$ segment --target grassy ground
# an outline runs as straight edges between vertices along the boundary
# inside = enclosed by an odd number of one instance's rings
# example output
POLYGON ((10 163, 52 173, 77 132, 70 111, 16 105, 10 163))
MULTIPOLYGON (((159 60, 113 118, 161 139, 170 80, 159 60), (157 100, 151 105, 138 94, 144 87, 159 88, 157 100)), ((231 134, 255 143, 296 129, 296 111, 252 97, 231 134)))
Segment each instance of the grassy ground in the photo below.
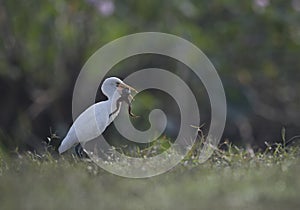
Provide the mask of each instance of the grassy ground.
POLYGON ((87 160, 81 160, 67 156, 63 157, 54 157, 48 154, 41 156, 29 153, 19 154, 13 158, 6 156, 0 149, 0 209, 126 209, 130 210, 139 209, 253 209, 300 209, 300 203, 300 172, 299 149, 295 147, 287 149, 279 145, 262 152, 254 153, 237 148, 228 144, 226 150, 216 150, 213 156, 205 164, 198 164, 196 158, 191 154, 179 165, 170 171, 162 175, 145 179, 131 179, 119 177, 108 173, 87 160))

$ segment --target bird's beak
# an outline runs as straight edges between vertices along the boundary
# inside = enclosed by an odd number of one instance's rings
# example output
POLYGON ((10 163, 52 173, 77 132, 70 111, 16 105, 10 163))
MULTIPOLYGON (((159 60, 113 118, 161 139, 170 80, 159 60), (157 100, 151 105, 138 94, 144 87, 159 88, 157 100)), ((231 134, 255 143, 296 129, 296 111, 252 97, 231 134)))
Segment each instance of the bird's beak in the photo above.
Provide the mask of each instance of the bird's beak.
POLYGON ((120 83, 118 86, 118 88, 124 89, 127 88, 130 90, 135 92, 138 93, 138 91, 132 87, 124 83, 120 83))

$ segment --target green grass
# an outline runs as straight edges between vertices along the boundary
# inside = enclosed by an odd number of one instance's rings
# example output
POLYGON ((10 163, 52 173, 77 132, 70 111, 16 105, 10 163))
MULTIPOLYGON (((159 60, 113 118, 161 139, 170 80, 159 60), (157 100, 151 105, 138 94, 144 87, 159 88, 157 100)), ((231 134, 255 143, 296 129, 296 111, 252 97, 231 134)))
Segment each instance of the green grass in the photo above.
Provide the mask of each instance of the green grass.
POLYGON ((13 157, 9 157, 0 151, 0 209, 126 209, 130 210, 139 209, 251 209, 299 209, 300 205, 299 195, 300 191, 300 172, 299 147, 286 148, 280 144, 261 152, 254 153, 250 150, 241 149, 226 143, 225 150, 218 149, 208 161, 203 164, 198 164, 196 152, 192 152, 176 167, 164 174, 155 177, 143 179, 131 179, 119 177, 103 170, 88 160, 80 160, 71 156, 55 157, 48 153, 41 156, 30 153, 17 154, 13 157))

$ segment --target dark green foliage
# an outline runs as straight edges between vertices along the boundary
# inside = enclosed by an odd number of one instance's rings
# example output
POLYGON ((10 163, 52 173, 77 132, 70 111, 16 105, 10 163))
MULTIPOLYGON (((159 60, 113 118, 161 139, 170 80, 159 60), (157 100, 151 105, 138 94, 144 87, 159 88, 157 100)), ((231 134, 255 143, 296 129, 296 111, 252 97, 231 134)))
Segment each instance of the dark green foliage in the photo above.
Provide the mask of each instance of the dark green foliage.
MULTIPOLYGON (((300 60, 300 21, 299 0, 277 1, 261 1, 268 4, 260 6, 254 1, 227 0, 223 1, 168 1, 149 0, 145 1, 105 1, 113 4, 112 10, 101 11, 101 0, 61 0, 57 1, 47 0, 43 1, 29 0, 5 0, 0 2, 0 88, 1 92, 0 113, 0 140, 6 148, 34 149, 38 150, 42 149, 41 141, 46 140, 50 127, 62 137, 72 122, 71 111, 72 89, 79 71, 89 56, 106 43, 124 35, 144 31, 157 31, 175 34, 194 43, 207 54, 217 69, 224 84, 228 102, 228 119, 224 137, 242 144, 264 145, 264 141, 280 141, 280 129, 285 125, 288 137, 299 134, 300 122, 299 78, 300 60)), ((136 64, 115 70, 118 75, 126 76, 136 64)), ((204 123, 209 124, 209 105, 202 104, 204 123)), ((191 74, 185 78, 196 88, 199 81, 193 79, 191 74)))

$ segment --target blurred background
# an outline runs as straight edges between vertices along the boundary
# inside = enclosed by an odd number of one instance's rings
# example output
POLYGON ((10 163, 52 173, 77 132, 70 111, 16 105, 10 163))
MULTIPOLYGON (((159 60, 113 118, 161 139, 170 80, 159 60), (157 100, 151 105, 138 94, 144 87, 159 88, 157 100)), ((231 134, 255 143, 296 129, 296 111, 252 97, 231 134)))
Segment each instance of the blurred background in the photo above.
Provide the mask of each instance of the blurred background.
MULTIPOLYGON (((202 1, 194 0, 145 0, 141 1, 103 0, 0 0, 0 110, 0 145, 8 151, 16 149, 22 150, 29 149, 39 151, 52 131, 63 137, 72 123, 72 112, 71 108, 73 87, 80 71, 85 62, 98 48, 115 39, 128 34, 147 31, 155 31, 169 33, 185 38, 201 49, 213 63, 221 78, 226 93, 228 108, 227 122, 223 138, 243 146, 250 145, 256 148, 264 147, 264 142, 282 142, 281 130, 285 127, 287 139, 300 133, 300 72, 300 0, 273 1, 269 0, 250 0, 246 1, 232 0, 206 0, 202 1)), ((139 58, 130 58, 114 68, 110 74, 125 78, 130 72, 147 67, 156 67, 172 69, 193 86, 193 90, 206 97, 200 81, 194 80, 192 74, 180 75, 180 69, 187 67, 168 58, 147 55, 139 58)), ((154 93, 150 96, 141 96, 142 105, 150 110, 158 104, 163 109, 164 103, 155 100, 155 95, 163 93, 154 93)), ((202 122, 205 124, 203 130, 207 129, 210 109, 208 102, 200 98, 202 122)), ((137 115, 142 112, 137 108, 137 115)), ((98 100, 104 99, 100 94, 98 100)))

